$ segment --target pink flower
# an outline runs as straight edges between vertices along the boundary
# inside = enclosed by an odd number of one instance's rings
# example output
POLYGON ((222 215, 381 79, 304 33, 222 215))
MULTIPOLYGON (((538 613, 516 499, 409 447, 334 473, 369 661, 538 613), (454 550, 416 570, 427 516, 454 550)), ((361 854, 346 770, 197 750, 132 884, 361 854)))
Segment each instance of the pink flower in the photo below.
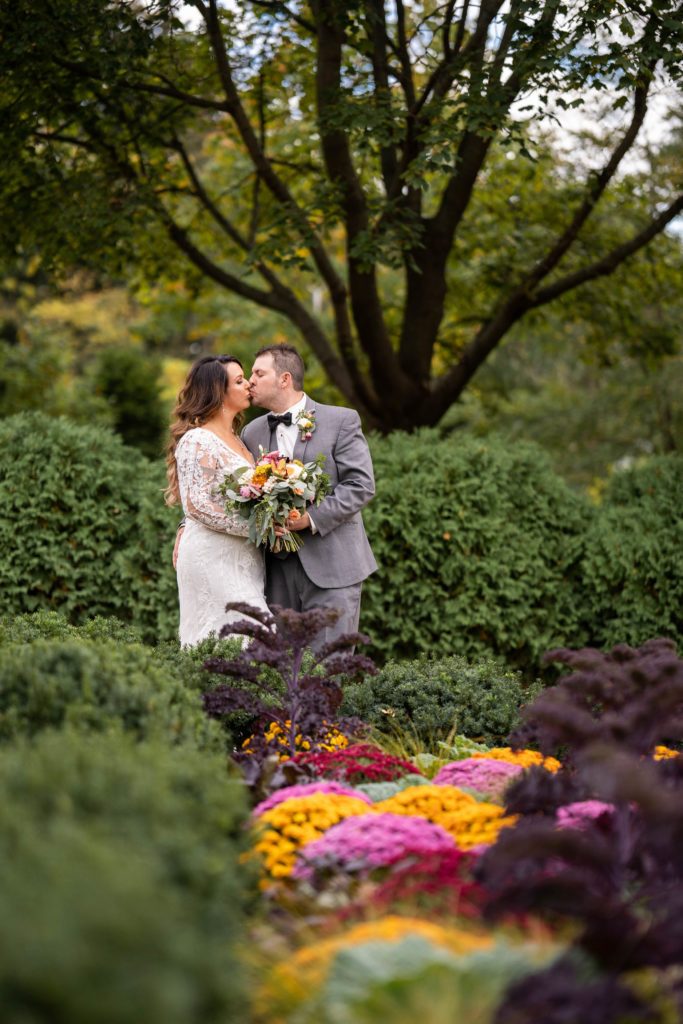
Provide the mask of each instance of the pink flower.
POLYGON ((522 766, 486 757, 477 759, 469 758, 444 765, 433 779, 433 784, 470 788, 498 800, 502 798, 504 792, 513 779, 523 771, 522 766))
POLYGON ((252 489, 247 486, 241 486, 239 490, 241 496, 246 498, 250 497, 252 493, 252 489))
POLYGON ((558 808, 556 818, 557 825, 562 828, 571 828, 580 830, 586 827, 589 821, 600 818, 603 814, 611 817, 614 811, 613 805, 608 803, 593 799, 594 800, 578 801, 558 808))
POLYGON ((288 786, 273 792, 268 798, 257 805, 252 812, 252 817, 257 817, 291 797, 301 797, 316 793, 337 794, 355 797, 365 802, 370 806, 372 805, 371 799, 361 792, 337 782, 326 781, 321 779, 311 783, 288 786))
POLYGON ((453 850, 455 846, 453 838, 442 826, 432 823, 421 817, 381 812, 356 816, 355 820, 348 819, 331 826, 321 838, 311 841, 300 849, 292 875, 299 878, 311 878, 317 870, 332 869, 366 877, 375 869, 387 867, 411 859, 419 863, 422 858, 430 854, 453 850))

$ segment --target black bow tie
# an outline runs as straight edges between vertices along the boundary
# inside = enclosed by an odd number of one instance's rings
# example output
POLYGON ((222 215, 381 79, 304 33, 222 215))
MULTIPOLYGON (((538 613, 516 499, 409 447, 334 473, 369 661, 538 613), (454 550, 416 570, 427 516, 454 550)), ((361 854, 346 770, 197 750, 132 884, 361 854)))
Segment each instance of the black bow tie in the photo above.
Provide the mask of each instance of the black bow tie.
POLYGON ((281 423, 288 427, 292 422, 292 416, 291 412, 287 412, 281 415, 277 415, 270 412, 267 416, 268 425, 271 431, 275 430, 278 424, 281 423))

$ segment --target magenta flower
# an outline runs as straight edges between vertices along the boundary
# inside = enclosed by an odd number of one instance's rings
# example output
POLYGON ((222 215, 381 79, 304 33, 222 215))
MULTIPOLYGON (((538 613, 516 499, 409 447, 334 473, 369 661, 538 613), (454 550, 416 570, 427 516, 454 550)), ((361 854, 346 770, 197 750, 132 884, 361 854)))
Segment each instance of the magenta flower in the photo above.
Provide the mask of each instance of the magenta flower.
POLYGON ((583 801, 578 801, 558 808, 556 818, 557 825, 561 828, 571 828, 580 830, 586 827, 589 821, 597 819, 604 815, 611 817, 614 811, 613 805, 594 799, 583 801))
POLYGON ((299 850, 292 877, 310 879, 318 871, 330 870, 339 871, 366 877, 375 869, 388 867, 413 859, 417 864, 423 858, 432 854, 454 850, 455 841, 444 828, 421 817, 384 812, 357 816, 344 820, 333 826, 320 838, 307 843, 299 850))
POLYGON ((441 768, 433 780, 433 784, 466 787, 487 795, 495 800, 501 800, 504 792, 512 780, 523 771, 523 766, 492 758, 470 758, 450 763, 441 768))
POLYGON ((323 779, 306 784, 301 784, 285 787, 272 793, 268 798, 257 805, 252 812, 252 816, 257 817, 291 797, 299 797, 309 795, 313 793, 327 793, 345 795, 355 797, 371 806, 372 800, 364 794, 340 783, 327 781, 323 779))

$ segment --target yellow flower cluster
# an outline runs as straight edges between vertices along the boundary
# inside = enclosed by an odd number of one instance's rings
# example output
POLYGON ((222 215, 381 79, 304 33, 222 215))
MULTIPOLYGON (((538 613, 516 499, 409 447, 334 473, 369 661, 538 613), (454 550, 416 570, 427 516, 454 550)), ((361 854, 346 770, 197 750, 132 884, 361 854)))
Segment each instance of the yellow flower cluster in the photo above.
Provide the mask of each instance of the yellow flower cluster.
POLYGON ((278 1011, 285 1013, 306 999, 323 984, 337 954, 342 950, 367 942, 397 943, 408 936, 416 935, 459 956, 491 948, 493 938, 471 931, 438 925, 418 918, 390 915, 373 921, 360 922, 342 934, 303 947, 292 957, 276 965, 271 973, 266 986, 257 994, 257 1012, 260 1005, 269 1024, 273 1021, 273 1011, 279 1021, 278 1011))
POLYGON ((679 752, 663 745, 655 746, 654 759, 657 760, 667 759, 679 756, 679 752))
POLYGON ((453 836, 458 847, 462 850, 469 850, 480 844, 493 844, 497 840, 499 832, 504 828, 514 825, 518 818, 517 814, 506 816, 502 807, 486 802, 479 802, 471 806, 464 806, 458 811, 445 815, 439 823, 453 836))
POLYGON ((331 826, 350 816, 368 813, 370 806, 363 800, 342 794, 324 793, 314 793, 305 796, 293 797, 283 801, 259 817, 257 824, 261 831, 254 848, 263 859, 265 871, 273 878, 283 878, 291 873, 299 849, 305 844, 320 837, 331 826))
POLYGON ((552 757, 544 757, 540 752, 528 749, 514 752, 509 746, 501 748, 493 748, 485 753, 476 752, 470 755, 472 758, 483 759, 487 758, 504 761, 514 764, 521 765, 524 769, 533 765, 540 765, 550 772, 557 772, 561 766, 560 762, 552 757))
POLYGON ((421 816, 434 823, 440 825, 453 836, 455 842, 460 849, 467 850, 481 843, 494 843, 501 828, 514 824, 516 816, 505 816, 502 807, 484 802, 477 802, 474 797, 454 786, 414 786, 406 789, 392 797, 375 805, 375 811, 421 816))
MULTIPOLYGON (((331 725, 321 741, 315 744, 315 750, 332 751, 345 748, 349 743, 348 738, 331 725)), ((269 742, 276 741, 280 747, 284 748, 288 747, 288 737, 279 724, 275 722, 271 722, 265 734, 265 738, 269 742)), ((311 747, 310 741, 297 734, 295 744, 297 751, 309 751, 311 747)), ((253 752, 251 745, 252 737, 248 737, 242 744, 242 749, 249 753, 253 752)), ((290 757, 288 749, 282 754, 280 760, 286 760, 290 757)), ((287 720, 285 724, 288 730, 291 721, 287 720)))
POLYGON ((390 798, 375 804, 374 811, 419 816, 441 825, 444 814, 455 812, 466 806, 474 805, 476 802, 473 796, 454 786, 426 785, 415 785, 400 791, 390 798))

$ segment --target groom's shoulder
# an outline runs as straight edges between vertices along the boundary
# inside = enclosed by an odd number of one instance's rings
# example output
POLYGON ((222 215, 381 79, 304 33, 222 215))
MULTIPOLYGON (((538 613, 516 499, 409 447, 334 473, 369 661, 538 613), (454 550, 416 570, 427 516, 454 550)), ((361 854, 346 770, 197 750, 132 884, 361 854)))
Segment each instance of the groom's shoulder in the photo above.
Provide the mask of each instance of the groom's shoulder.
POLYGON ((262 425, 265 420, 266 422, 267 414, 263 414, 251 420, 243 427, 242 433, 250 432, 253 429, 255 429, 262 425))

